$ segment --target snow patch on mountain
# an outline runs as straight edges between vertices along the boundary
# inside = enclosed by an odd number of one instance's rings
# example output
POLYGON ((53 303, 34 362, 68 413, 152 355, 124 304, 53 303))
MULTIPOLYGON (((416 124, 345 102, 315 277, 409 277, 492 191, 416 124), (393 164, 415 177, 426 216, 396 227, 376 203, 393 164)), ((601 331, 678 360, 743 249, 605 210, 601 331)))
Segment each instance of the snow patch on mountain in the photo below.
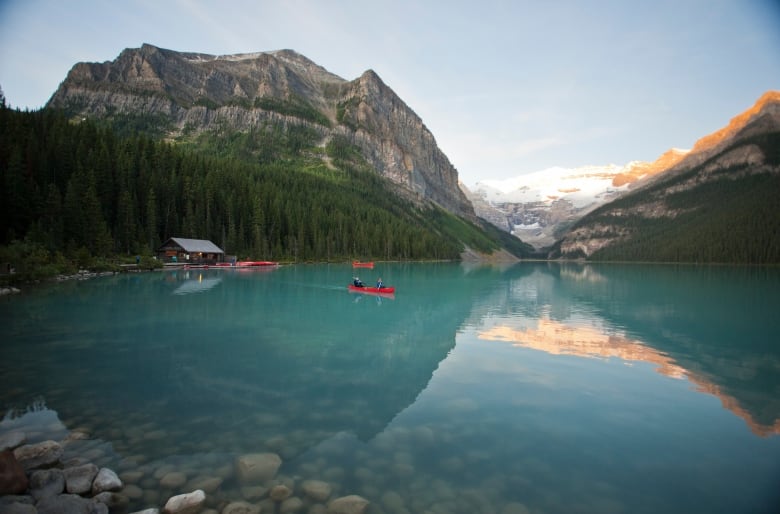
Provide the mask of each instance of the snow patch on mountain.
POLYGON ((473 191, 480 194, 491 204, 512 203, 517 204, 538 203, 549 205, 558 200, 566 199, 576 208, 583 208, 594 203, 600 203, 607 198, 628 188, 628 183, 618 187, 613 186, 613 179, 628 168, 633 168, 637 164, 632 162, 624 166, 611 164, 604 166, 586 166, 575 168, 554 167, 504 180, 486 180, 478 182, 473 191))
POLYGON ((590 211, 616 198, 631 187, 633 183, 655 172, 655 163, 633 161, 622 166, 613 164, 601 166, 591 165, 574 168, 553 167, 503 180, 486 180, 478 182, 471 191, 462 186, 463 191, 472 201, 478 216, 511 233, 538 249, 551 245, 564 230, 590 211))

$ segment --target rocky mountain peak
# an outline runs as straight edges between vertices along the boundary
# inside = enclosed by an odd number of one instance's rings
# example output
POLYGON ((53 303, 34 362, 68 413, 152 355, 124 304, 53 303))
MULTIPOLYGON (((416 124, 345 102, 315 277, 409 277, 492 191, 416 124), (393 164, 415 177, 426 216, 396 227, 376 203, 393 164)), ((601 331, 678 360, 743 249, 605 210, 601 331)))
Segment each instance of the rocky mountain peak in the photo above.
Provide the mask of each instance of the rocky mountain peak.
POLYGON ((754 119, 763 114, 780 117, 780 91, 767 91, 756 101, 754 105, 731 119, 729 123, 724 127, 712 133, 697 140, 693 147, 693 151, 698 152, 706 151, 716 146, 728 138, 732 137, 754 119))
POLYGON ((643 178, 654 176, 670 168, 682 160, 690 151, 674 148, 665 152, 653 162, 637 161, 630 163, 618 174, 613 179, 612 186, 617 188, 627 184, 631 184, 643 178))
POLYGON ((458 187, 457 171, 439 148, 433 136, 416 113, 399 98, 373 70, 368 70, 355 80, 347 81, 291 49, 219 56, 200 53, 179 52, 145 44, 139 48, 123 50, 113 62, 75 64, 46 107, 64 109, 78 117, 161 116, 170 121, 168 137, 179 137, 186 131, 202 132, 218 128, 244 131, 269 123, 305 125, 319 133, 323 142, 336 135, 345 137, 359 148, 368 162, 382 175, 399 186, 399 191, 415 201, 431 201, 458 215, 477 221, 472 206, 458 187), (317 112, 319 122, 281 109, 278 102, 289 102, 317 112))
POLYGON ((770 117, 780 124, 780 91, 771 90, 766 92, 749 108, 731 119, 727 125, 716 131, 697 140, 691 151, 691 156, 695 157, 691 165, 701 162, 702 156, 708 156, 719 148, 722 143, 726 142, 735 136, 749 124, 758 118, 765 115, 770 117))
MULTIPOLYGON (((538 248, 552 244, 565 229, 597 208, 636 190, 645 188, 708 161, 705 173, 712 174, 720 170, 745 166, 753 169, 765 161, 765 155, 757 145, 742 145, 729 152, 722 153, 725 149, 739 140, 780 130, 780 91, 770 91, 762 96, 752 107, 734 117, 727 126, 700 139, 691 150, 672 148, 652 162, 635 161, 622 166, 585 167, 572 169, 559 169, 553 168, 503 181, 485 181, 478 183, 475 191, 464 190, 480 216, 503 229, 507 227, 524 241, 538 248)), ((589 238, 595 232, 587 230, 575 237, 570 235, 567 240, 577 243, 563 248, 570 254, 578 247, 586 256, 612 240, 602 238, 589 238)), ((664 209, 660 207, 650 206, 645 211, 656 215, 664 209)), ((698 175, 688 187, 708 179, 698 175)))
POLYGON ((598 252, 599 257, 622 258, 649 258, 664 260, 753 259, 757 262, 764 262, 773 246, 768 240, 774 238, 772 213, 776 213, 776 178, 779 173, 777 143, 780 132, 780 92, 771 91, 762 96, 753 106, 735 117, 724 127, 700 139, 689 152, 673 150, 663 155, 656 163, 664 169, 639 183, 616 201, 605 205, 582 218, 559 242, 559 255, 570 257, 589 257, 598 252), (730 238, 729 244, 733 245, 725 256, 726 241, 733 226, 753 231, 753 239, 730 238), (645 232, 639 231, 638 226, 645 226, 645 232))

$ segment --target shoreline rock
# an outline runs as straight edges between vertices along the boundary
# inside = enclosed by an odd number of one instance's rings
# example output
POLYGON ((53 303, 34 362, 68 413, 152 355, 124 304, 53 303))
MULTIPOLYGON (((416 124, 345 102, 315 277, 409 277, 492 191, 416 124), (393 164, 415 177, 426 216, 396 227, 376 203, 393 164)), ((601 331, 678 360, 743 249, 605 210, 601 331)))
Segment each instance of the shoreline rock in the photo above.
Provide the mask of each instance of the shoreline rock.
MULTIPOLYGON (((28 444, 26 433, 15 431, 0 435, 0 513, 29 514, 81 513, 90 514, 162 514, 248 514, 260 512, 276 512, 282 514, 311 513, 362 514, 370 504, 369 500, 357 495, 333 497, 333 486, 325 481, 277 475, 283 459, 273 452, 236 455, 228 470, 243 487, 238 498, 216 493, 223 479, 204 475, 181 488, 165 487, 144 499, 144 492, 134 481, 141 479, 142 474, 126 470, 119 474, 107 467, 100 467, 88 459, 87 445, 75 458, 67 447, 74 441, 82 442, 83 438, 67 437, 61 441, 47 440, 28 444)), ((170 466, 160 476, 160 482, 187 475, 170 466)))

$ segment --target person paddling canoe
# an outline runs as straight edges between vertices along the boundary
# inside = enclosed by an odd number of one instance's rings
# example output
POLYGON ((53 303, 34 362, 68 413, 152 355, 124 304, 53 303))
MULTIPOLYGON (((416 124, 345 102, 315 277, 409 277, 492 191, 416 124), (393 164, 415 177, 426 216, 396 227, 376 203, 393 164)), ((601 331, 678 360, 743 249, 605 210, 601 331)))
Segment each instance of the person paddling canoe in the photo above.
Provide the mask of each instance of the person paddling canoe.
POLYGON ((359 277, 353 277, 353 285, 356 287, 365 287, 365 286, 359 277))

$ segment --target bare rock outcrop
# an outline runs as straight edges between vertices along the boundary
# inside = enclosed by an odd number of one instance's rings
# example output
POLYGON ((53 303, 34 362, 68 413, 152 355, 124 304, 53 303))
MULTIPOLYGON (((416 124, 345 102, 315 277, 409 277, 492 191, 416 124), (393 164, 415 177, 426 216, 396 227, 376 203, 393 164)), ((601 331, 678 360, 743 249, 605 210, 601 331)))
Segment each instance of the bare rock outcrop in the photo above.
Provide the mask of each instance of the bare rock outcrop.
POLYGON ((63 109, 75 117, 111 118, 117 116, 139 116, 151 120, 170 138, 217 129, 247 131, 270 125, 304 125, 318 133, 323 143, 336 136, 344 137, 359 148, 367 162, 381 175, 396 185, 400 195, 417 202, 433 202, 459 216, 476 222, 473 206, 458 187, 458 174, 418 115, 387 86, 374 71, 368 70, 355 80, 347 81, 291 50, 219 56, 172 51, 145 44, 140 48, 124 50, 114 61, 75 64, 46 106, 63 109), (308 116, 286 110, 280 106, 305 106, 308 116))

